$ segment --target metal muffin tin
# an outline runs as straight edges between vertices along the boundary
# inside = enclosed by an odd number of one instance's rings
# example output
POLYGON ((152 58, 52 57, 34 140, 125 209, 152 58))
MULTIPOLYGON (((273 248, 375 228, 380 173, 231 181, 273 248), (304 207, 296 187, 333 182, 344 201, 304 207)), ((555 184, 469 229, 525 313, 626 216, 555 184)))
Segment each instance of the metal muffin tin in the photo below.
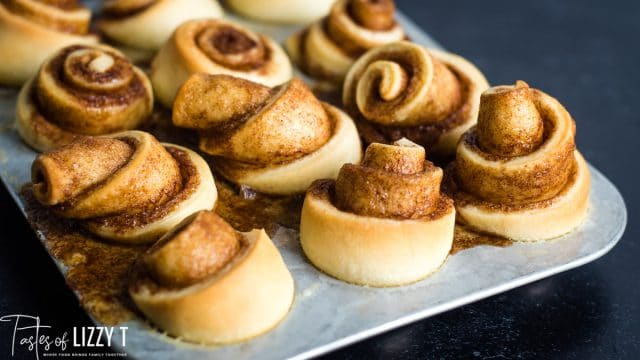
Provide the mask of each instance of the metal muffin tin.
MULTIPOLYGON (((263 336, 238 344, 216 347, 210 347, 186 344, 166 336, 151 328, 140 318, 120 325, 128 326, 126 347, 114 349, 127 353, 130 357, 144 359, 212 359, 216 358, 251 359, 309 358, 407 324, 591 262, 608 252, 620 239, 626 225, 627 213, 623 199, 613 184, 595 168, 591 167, 591 204, 588 218, 579 229, 559 239, 537 244, 515 244, 506 248, 482 246, 462 251, 448 258, 441 270, 423 281, 405 287, 380 289, 351 285, 332 278, 320 272, 307 261, 301 250, 297 232, 281 227, 273 238, 295 280, 296 294, 293 306, 289 314, 278 327, 263 336)), ((30 180, 30 166, 36 154, 21 141, 13 125, 17 90, 0 90, 0 176, 20 209, 24 214, 24 204, 18 194, 21 186, 30 180)), ((231 17, 255 30, 269 35, 281 42, 295 31, 296 27, 256 23, 231 17)), ((402 14, 398 14, 399 20, 413 41, 431 47, 441 48, 432 38, 402 14)), ((66 268, 58 259, 51 257, 62 273, 66 268)), ((120 339, 115 338, 113 344, 121 344, 120 339)), ((44 240, 41 233, 36 233, 39 239, 44 240)))

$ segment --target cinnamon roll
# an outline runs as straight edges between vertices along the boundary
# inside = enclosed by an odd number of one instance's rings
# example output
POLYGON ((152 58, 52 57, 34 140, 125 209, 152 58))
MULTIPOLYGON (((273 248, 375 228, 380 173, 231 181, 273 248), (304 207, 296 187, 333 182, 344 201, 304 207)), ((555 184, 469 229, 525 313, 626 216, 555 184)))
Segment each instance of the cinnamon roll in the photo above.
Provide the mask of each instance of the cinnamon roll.
POLYGON ((106 134, 136 128, 151 114, 153 107, 153 94, 150 81, 142 70, 134 66, 117 50, 101 45, 88 46, 82 45, 73 45, 60 50, 45 62, 35 77, 24 85, 19 95, 16 107, 16 128, 25 142, 38 151, 45 151, 64 145, 84 136, 106 134))
POLYGON ((139 131, 130 131, 102 137, 86 137, 62 147, 38 156, 32 166, 32 185, 35 198, 44 206, 50 208, 59 217, 76 220, 90 232, 104 239, 133 244, 152 242, 190 215, 200 210, 211 210, 218 198, 212 174, 205 161, 193 151, 173 144, 161 144, 150 134, 139 131))
POLYGON ((331 9, 329 15, 289 38, 286 43, 286 48, 294 63, 300 67, 302 71, 315 78, 335 84, 341 84, 354 61, 368 50, 385 44, 402 40, 406 38, 404 30, 395 20, 395 4, 393 0, 338 0, 331 9))
POLYGON ((202 211, 188 219, 157 242, 143 255, 134 268, 129 289, 132 299, 145 316, 163 331, 186 341, 211 344, 220 344, 240 341, 257 336, 273 328, 286 316, 293 301, 294 291, 293 279, 275 246, 263 230, 255 230, 245 233, 236 232, 231 226, 212 212, 202 211))
POLYGON ((484 92, 481 98, 478 124, 465 133, 458 146, 455 162, 452 166, 453 191, 460 221, 480 231, 498 235, 515 240, 532 241, 556 237, 566 233, 577 227, 584 218, 587 211, 590 182, 589 170, 584 159, 575 148, 575 124, 571 116, 557 100, 539 90, 530 88, 525 82, 519 81, 513 86, 496 86, 484 92))
POLYGON ((442 170, 426 160, 424 148, 402 138, 393 145, 374 143, 367 148, 362 165, 347 164, 343 166, 336 180, 319 180, 313 183, 307 192, 302 211, 300 229, 300 240, 304 252, 311 262, 321 270, 343 281, 363 285, 380 287, 402 285, 420 280, 438 269, 447 257, 453 242, 455 219, 455 210, 452 199, 440 193, 440 186, 443 176, 442 170))
POLYGON ((306 85, 299 78, 277 87, 271 88, 246 80, 226 75, 196 74, 187 81, 178 93, 173 110, 173 121, 176 126, 197 130, 200 134, 199 148, 214 157, 214 167, 221 175, 235 184, 244 185, 262 193, 280 195, 302 194, 315 179, 335 177, 343 163, 359 163, 361 156, 361 146, 356 129, 351 119, 341 111, 329 104, 318 101, 306 85))
POLYGON ((37 72, 42 62, 50 55, 59 49, 72 44, 90 44, 97 43, 97 37, 89 34, 89 30, 91 14, 90 10, 78 4, 77 0, 58 0, 54 1, 32 0, 0 0, 0 65, 0 85, 20 86, 37 72))
POLYGON ((343 90, 343 102, 348 112, 354 119, 365 143, 379 142, 390 143, 400 138, 405 137, 429 149, 430 154, 445 157, 453 154, 460 135, 475 123, 478 113, 480 94, 489 86, 481 72, 473 65, 459 56, 434 49, 427 49, 417 44, 406 42, 397 42, 379 47, 368 52, 357 61, 348 73, 343 90))
POLYGON ((254 19, 271 22, 284 23, 308 23, 321 17, 327 14, 335 0, 318 0, 310 1, 288 0, 226 0, 227 4, 233 9, 241 14, 254 19))
POLYGON ((152 64, 151 79, 159 101, 167 107, 172 107, 176 95, 181 85, 194 73, 225 74, 246 79, 269 86, 279 85, 291 79, 292 71, 290 61, 280 46, 272 39, 230 22, 219 20, 192 20, 179 26, 168 41, 161 49, 152 64))
POLYGON ((97 25, 101 32, 131 58, 142 62, 149 61, 169 38, 174 30, 185 21, 202 18, 218 18, 223 16, 223 12, 217 0, 108 0, 103 3, 103 16, 97 25))

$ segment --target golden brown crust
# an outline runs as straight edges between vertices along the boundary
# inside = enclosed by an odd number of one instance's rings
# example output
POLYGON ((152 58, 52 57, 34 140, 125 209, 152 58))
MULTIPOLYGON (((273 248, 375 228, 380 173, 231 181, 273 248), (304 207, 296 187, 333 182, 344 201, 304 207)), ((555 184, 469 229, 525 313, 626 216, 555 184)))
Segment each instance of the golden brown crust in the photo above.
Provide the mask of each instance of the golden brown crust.
POLYGON ((332 130, 332 124, 321 104, 301 80, 295 79, 285 85, 272 89, 250 81, 225 75, 196 74, 187 81, 179 93, 174 106, 173 121, 175 125, 200 131, 200 149, 206 153, 239 162, 263 166, 294 160, 318 149, 330 138, 332 130))
POLYGON ((569 114, 557 100, 539 90, 529 88, 523 81, 513 86, 501 86, 490 89, 482 96, 480 115, 477 126, 467 131, 458 145, 456 160, 451 169, 456 203, 461 218, 473 228, 518 240, 540 240, 561 235, 576 227, 585 215, 589 188, 589 173, 586 164, 575 148, 575 123, 569 114), (547 219, 549 225, 543 225, 541 219, 547 219), (573 213, 567 217, 567 210, 572 208, 573 213), (530 225, 524 220, 530 217, 530 225))
POLYGON ((32 179, 35 198, 44 205, 52 208, 58 216, 78 220, 91 231, 108 239, 127 242, 147 242, 156 239, 169 225, 173 225, 197 210, 213 207, 216 195, 212 177, 204 161, 191 152, 180 148, 166 149, 149 134, 137 131, 131 131, 108 137, 87 137, 78 141, 38 156, 32 165, 32 179), (194 203, 195 196, 203 197, 194 203))
POLYGON ((185 227, 173 231, 171 236, 167 236, 152 246, 142 259, 144 265, 156 282, 167 287, 185 287, 203 280, 220 270, 238 253, 240 246, 240 237, 231 226, 213 212, 207 211, 201 211, 195 215, 185 227))
POLYGON ((395 20, 395 3, 390 0, 379 1, 361 0, 339 0, 333 6, 329 15, 288 39, 287 44, 287 49, 294 62, 307 74, 318 79, 330 81, 336 84, 341 84, 349 68, 358 57, 368 50, 387 43, 403 40, 405 36, 404 30, 395 20))
POLYGON ((129 291, 136 305, 152 322, 171 335, 193 342, 214 344, 235 342, 259 335, 273 328, 287 313, 292 303, 294 292, 293 280, 278 251, 263 230, 257 230, 247 233, 238 233, 212 212, 202 212, 177 227, 173 232, 169 233, 142 257, 133 271, 129 291))
POLYGON ((122 54, 111 48, 104 46, 92 46, 74 45, 61 50, 44 63, 35 78, 24 86, 19 97, 17 108, 17 127, 25 142, 41 152, 64 145, 68 142, 84 135, 101 135, 131 129, 140 125, 151 113, 153 106, 153 94, 149 80, 141 70, 131 64, 122 54))
POLYGON ((397 146, 378 144, 372 144, 368 147, 361 165, 345 164, 340 171, 335 186, 335 204, 340 209, 360 215, 386 218, 409 219, 416 219, 428 217, 437 210, 440 196, 439 189, 443 174, 442 169, 436 167, 425 159, 425 149, 406 141, 397 146))
POLYGON ((389 143, 404 137, 429 148, 431 152, 437 155, 452 154, 460 134, 474 124, 477 116, 480 93, 489 86, 482 74, 471 64, 460 57, 407 42, 396 42, 373 49, 360 58, 349 71, 343 89, 343 103, 348 113, 353 116, 366 143, 379 141, 389 143))
POLYGON ((263 35, 255 33, 238 25, 225 20, 190 20, 178 27, 169 40, 162 48, 153 62, 151 77, 158 98, 166 107, 171 107, 179 88, 192 74, 199 73, 232 75, 269 86, 277 86, 289 80, 292 75, 291 65, 286 55, 277 43, 263 35))
POLYGON ((195 74, 187 81, 179 92, 174 105, 173 120, 175 125, 196 130, 200 132, 200 150, 215 156, 215 168, 226 178, 237 184, 250 186, 261 192, 284 195, 302 192, 314 180, 321 176, 334 177, 342 164, 348 161, 359 162, 361 154, 359 141, 351 120, 339 111, 317 100, 301 80, 295 79, 288 83, 272 89, 250 81, 223 75, 195 74), (317 158, 312 163, 304 159, 317 158), (290 167, 289 174, 282 174, 290 167), (274 176, 269 175, 270 170, 274 172, 274 176), (275 172, 280 172, 279 176, 275 176, 275 172))
POLYGON ((464 191, 471 193, 480 198, 491 202, 514 204, 541 201, 554 197, 565 185, 573 167, 575 144, 575 124, 572 118, 556 100, 538 90, 530 89, 526 84, 514 87, 510 93, 500 86, 503 91, 502 95, 512 99, 502 99, 509 110, 523 102, 530 106, 524 107, 520 106, 514 117, 507 116, 504 106, 495 106, 493 100, 495 89, 490 90, 489 96, 483 96, 481 108, 485 106, 483 102, 489 99, 489 108, 485 109, 477 127, 470 129, 464 136, 458 147, 456 161, 456 181, 464 191), (531 118, 537 120, 538 116, 543 124, 544 139, 542 143, 529 134, 538 132, 539 122, 522 120, 531 118), (529 112, 530 116, 525 117, 518 112, 525 109, 529 112), (522 96, 521 92, 527 92, 526 98, 522 96), (496 113, 489 114, 492 109, 496 113), (518 155, 510 155, 515 151, 518 155))
POLYGON ((425 160, 425 149, 405 139, 393 145, 373 144, 368 146, 362 166, 344 165, 336 181, 326 180, 316 181, 307 192, 301 218, 300 236, 303 250, 312 263, 329 274, 345 281, 363 285, 378 286, 395 286, 413 282, 425 277, 437 269, 446 259, 452 244, 455 218, 453 202, 448 196, 440 194, 441 170, 425 160))
POLYGON ((0 56, 3 60, 0 66, 0 84, 14 86, 21 85, 36 73, 39 67, 48 56, 59 49, 72 44, 91 44, 97 42, 97 37, 88 34, 91 13, 89 9, 78 5, 76 1, 49 1, 45 2, 34 0, 5 0, 0 3, 0 56))
POLYGON ((484 233, 496 235, 512 240, 521 241, 537 241, 555 238, 571 231, 578 227, 584 220, 588 212, 589 207, 590 175, 588 166, 579 152, 575 151, 571 174, 567 183, 555 197, 542 201, 519 204, 494 203, 483 200, 463 191, 454 192, 454 196, 458 217, 457 221, 471 228, 484 233))

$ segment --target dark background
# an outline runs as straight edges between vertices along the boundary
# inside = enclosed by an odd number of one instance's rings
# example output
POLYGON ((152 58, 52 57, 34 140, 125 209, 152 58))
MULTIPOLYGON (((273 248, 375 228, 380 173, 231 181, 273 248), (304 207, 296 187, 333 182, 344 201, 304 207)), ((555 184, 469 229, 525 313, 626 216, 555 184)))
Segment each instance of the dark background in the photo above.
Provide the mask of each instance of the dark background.
MULTIPOLYGON (((625 234, 618 246, 601 259, 578 269, 412 324, 329 354, 327 358, 567 358, 571 359, 608 358, 638 359, 640 351, 640 246, 638 240, 640 226, 636 221, 640 206, 640 196, 637 178, 639 172, 640 102, 640 1, 537 0, 533 1, 441 1, 399 0, 398 6, 445 47, 468 58, 481 69, 492 84, 510 84, 520 79, 558 98, 576 119, 578 145, 585 157, 616 184, 625 198, 629 213, 629 223, 625 234)), ((0 187, 0 315, 12 313, 37 314, 46 322, 60 329, 92 325, 4 189, 0 187)), ((9 358, 11 328, 0 323, 0 358, 9 358)))

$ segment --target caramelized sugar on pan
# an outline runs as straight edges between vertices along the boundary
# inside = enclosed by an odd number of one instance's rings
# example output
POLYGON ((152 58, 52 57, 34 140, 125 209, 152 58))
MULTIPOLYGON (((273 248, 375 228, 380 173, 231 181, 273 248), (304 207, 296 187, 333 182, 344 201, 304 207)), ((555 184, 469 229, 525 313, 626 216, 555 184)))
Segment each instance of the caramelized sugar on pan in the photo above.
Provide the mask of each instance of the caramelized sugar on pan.
POLYGON ((42 233, 45 238, 44 243, 50 254, 63 263, 67 268, 65 278, 67 283, 79 296, 81 305, 97 320, 106 325, 115 325, 131 319, 135 317, 135 308, 128 295, 127 286, 130 270, 138 257, 146 250, 148 246, 128 246, 100 241, 73 222, 56 217, 53 213, 40 205, 36 200, 30 185, 25 185, 22 190, 21 194, 29 222, 33 229, 42 233))
POLYGON ((512 240, 503 237, 487 234, 483 234, 476 232, 464 225, 456 224, 454 235, 454 239, 450 255, 453 255, 463 250, 469 249, 478 246, 486 245, 500 247, 507 247, 513 244, 512 240))

